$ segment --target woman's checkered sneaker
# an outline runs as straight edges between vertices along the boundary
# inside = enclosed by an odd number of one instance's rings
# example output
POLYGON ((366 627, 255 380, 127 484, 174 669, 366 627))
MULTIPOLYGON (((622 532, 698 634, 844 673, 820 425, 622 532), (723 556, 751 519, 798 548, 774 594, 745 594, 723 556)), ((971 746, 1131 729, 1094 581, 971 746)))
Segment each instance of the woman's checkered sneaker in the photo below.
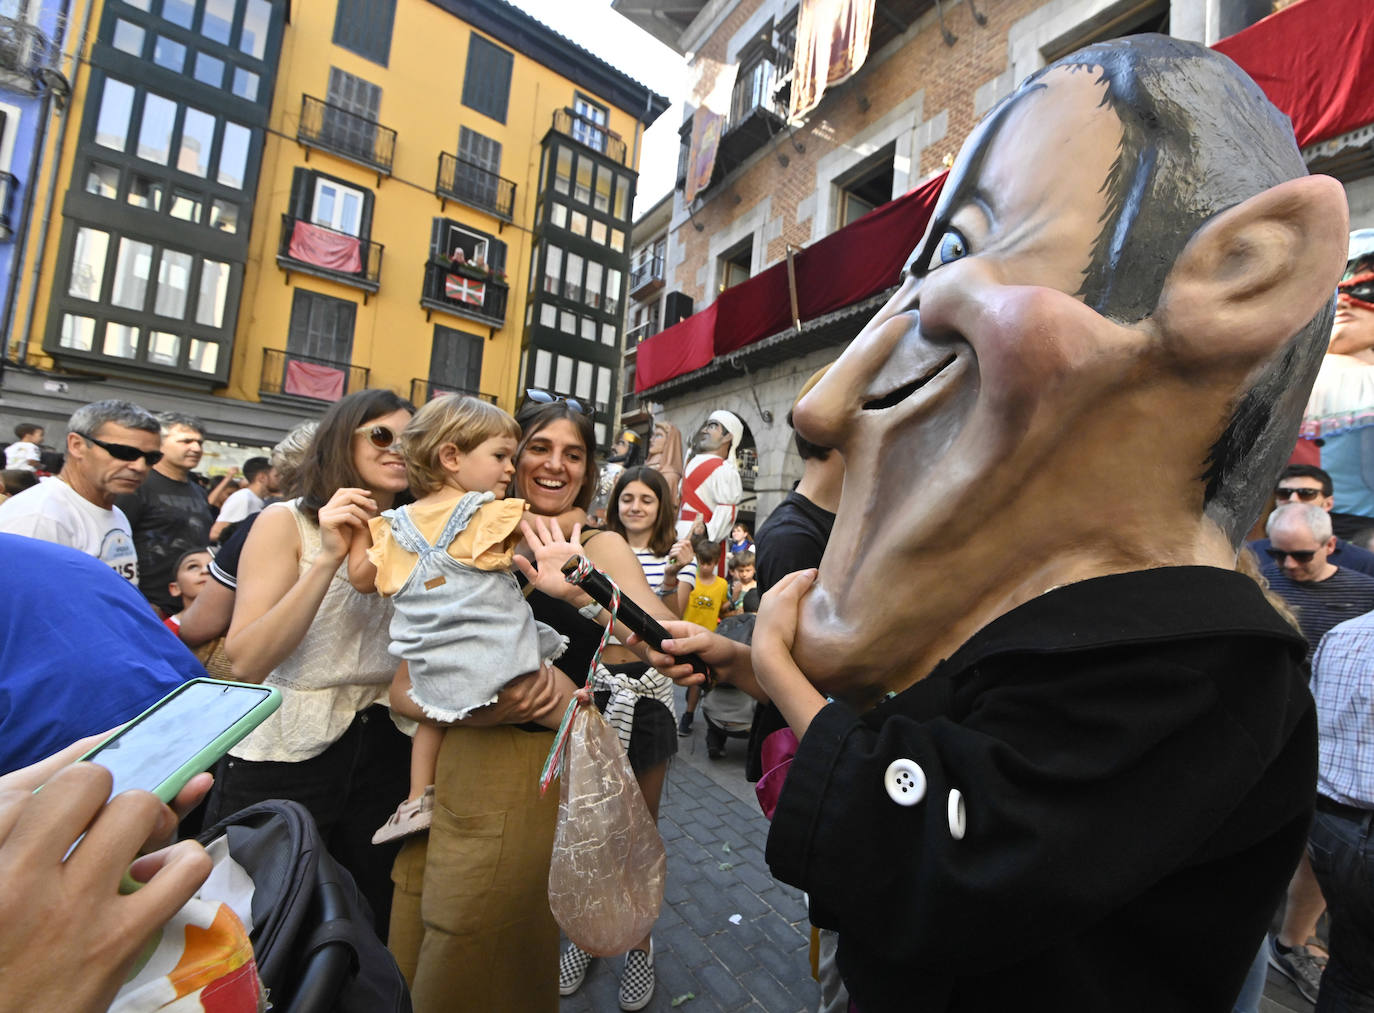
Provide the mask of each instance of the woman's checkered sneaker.
POLYGON ((655 974, 653 964, 653 947, 651 939, 649 951, 635 949, 628 952, 619 990, 619 1003, 622 1010, 629 1011, 638 1011, 643 1009, 651 1000, 655 987, 655 974))
POLYGON ((568 948, 561 957, 559 963, 559 987, 560 995, 567 996, 574 994, 583 984, 590 965, 594 957, 571 942, 568 948))

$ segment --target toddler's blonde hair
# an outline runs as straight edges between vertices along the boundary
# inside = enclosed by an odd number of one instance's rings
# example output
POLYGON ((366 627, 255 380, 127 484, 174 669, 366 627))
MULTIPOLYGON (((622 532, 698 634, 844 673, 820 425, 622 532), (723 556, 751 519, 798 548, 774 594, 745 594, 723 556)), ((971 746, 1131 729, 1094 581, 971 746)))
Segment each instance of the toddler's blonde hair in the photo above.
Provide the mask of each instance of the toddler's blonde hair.
POLYGON ((468 395, 443 394, 424 404, 409 421, 402 434, 408 481, 415 496, 437 492, 448 483, 448 475, 439 460, 444 445, 454 445, 460 452, 469 453, 486 440, 499 436, 507 436, 519 441, 521 434, 520 427, 513 417, 495 405, 468 395))

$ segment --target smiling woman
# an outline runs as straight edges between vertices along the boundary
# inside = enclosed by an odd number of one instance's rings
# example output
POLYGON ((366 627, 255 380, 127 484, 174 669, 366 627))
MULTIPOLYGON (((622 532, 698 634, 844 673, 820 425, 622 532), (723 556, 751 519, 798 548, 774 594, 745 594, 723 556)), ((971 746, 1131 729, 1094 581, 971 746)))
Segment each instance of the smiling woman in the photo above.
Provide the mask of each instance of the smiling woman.
POLYGON ((395 848, 373 847, 371 837, 407 786, 408 742, 391 721, 384 703, 396 664, 387 651, 391 606, 387 600, 355 591, 348 581, 346 564, 353 533, 379 512, 408 496, 405 465, 394 438, 413 414, 413 406, 388 391, 367 390, 343 398, 326 412, 296 477, 294 499, 264 509, 243 548, 234 613, 225 644, 237 679, 279 686, 283 696, 282 708, 238 745, 220 764, 205 818, 213 821, 266 798, 288 798, 303 804, 316 819, 329 850, 353 876, 372 909, 379 935, 386 936, 391 893, 387 870, 395 848))
MULTIPOLYGON (((557 810, 557 792, 540 797, 536 784, 555 733, 532 722, 534 706, 503 690, 495 704, 446 731, 439 753, 434 790, 434 814, 428 840, 411 838, 397 858, 390 946, 409 982, 417 1012, 452 1009, 454 995, 463 995, 465 1008, 553 1013, 558 1008, 559 990, 555 984, 559 934, 548 905, 547 886, 557 810)), ((566 532, 583 520, 597 480, 588 462, 594 441, 591 420, 564 401, 529 404, 516 416, 522 430, 511 493, 528 501, 532 512, 557 521, 566 532)), ((532 589, 525 595, 535 618, 570 639, 546 690, 559 708, 575 684, 583 684, 605 628, 569 602, 532 589)), ((661 621, 673 617, 655 598, 631 549, 618 534, 592 531, 582 538, 583 553, 630 597, 661 621)), ((648 965, 648 988, 652 991, 652 968, 646 951, 638 956, 648 965)))

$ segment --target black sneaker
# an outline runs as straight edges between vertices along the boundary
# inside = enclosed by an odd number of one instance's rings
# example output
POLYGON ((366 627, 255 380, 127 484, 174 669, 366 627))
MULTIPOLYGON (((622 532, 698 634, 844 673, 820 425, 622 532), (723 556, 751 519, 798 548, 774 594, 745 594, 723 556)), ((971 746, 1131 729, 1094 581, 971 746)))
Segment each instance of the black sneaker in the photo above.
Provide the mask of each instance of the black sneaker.
POLYGON ((1313 1003, 1317 1000, 1323 969, 1318 959, 1304 946, 1287 947, 1280 943, 1276 936, 1269 936, 1268 959, 1269 964, 1290 980, 1304 998, 1313 1003))
POLYGON ((559 960, 559 989, 561 997, 574 994, 584 982, 590 965, 594 958, 575 944, 571 943, 559 960))
POLYGON ((678 736, 684 738, 691 736, 691 730, 694 717, 694 713, 690 711, 686 711, 680 716, 678 727, 678 736))
POLYGON ((620 1008, 625 1011, 638 1011, 647 1006, 655 990, 656 978, 653 963, 653 947, 652 940, 648 951, 633 949, 627 955, 618 995, 620 1008))

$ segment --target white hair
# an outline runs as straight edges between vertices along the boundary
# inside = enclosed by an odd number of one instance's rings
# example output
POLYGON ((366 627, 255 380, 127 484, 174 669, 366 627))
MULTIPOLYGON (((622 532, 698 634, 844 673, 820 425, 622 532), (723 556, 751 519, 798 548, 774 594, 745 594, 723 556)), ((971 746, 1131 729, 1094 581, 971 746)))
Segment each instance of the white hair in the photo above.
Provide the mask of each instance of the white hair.
POLYGON ((1333 531, 1329 513, 1323 508, 1315 504, 1299 503, 1286 503, 1273 510, 1266 521, 1266 533, 1271 537, 1276 526, 1300 522, 1306 526, 1316 541, 1324 543, 1332 537, 1333 531))

